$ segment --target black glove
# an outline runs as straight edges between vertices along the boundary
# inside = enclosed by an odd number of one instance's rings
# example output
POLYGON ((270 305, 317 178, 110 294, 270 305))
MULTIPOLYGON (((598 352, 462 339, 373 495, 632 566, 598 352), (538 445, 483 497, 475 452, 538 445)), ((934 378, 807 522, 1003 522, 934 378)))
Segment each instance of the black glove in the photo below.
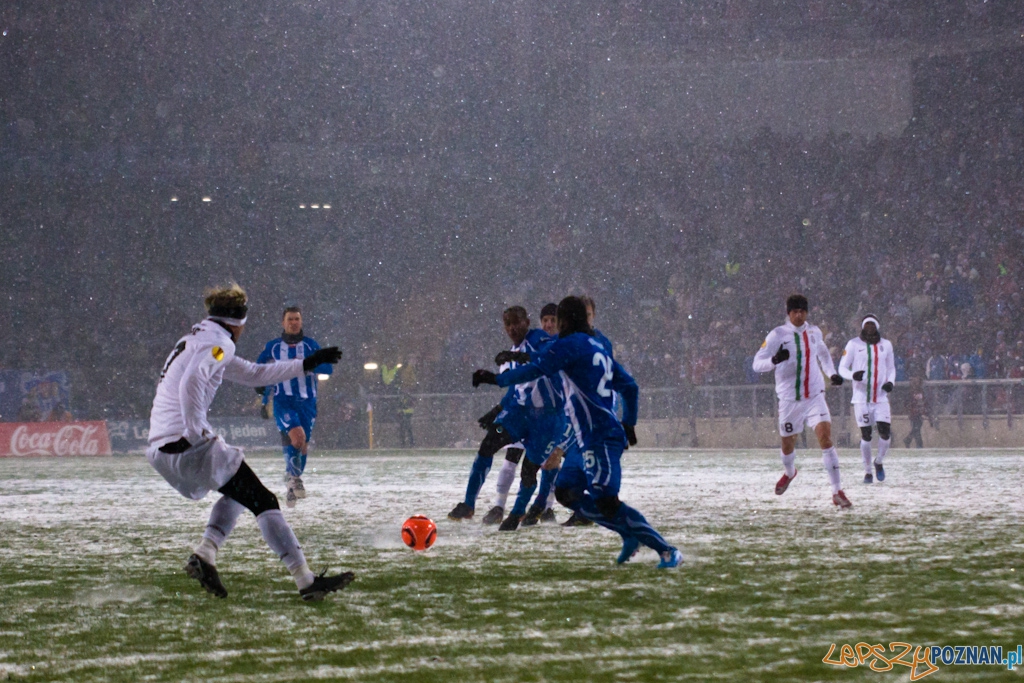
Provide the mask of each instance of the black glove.
POLYGON ((511 362, 525 364, 530 362, 530 357, 528 352, 518 352, 505 350, 498 353, 494 360, 495 364, 500 365, 511 362))
POLYGON ((780 346, 776 353, 772 356, 771 360, 774 365, 776 365, 789 359, 791 353, 784 346, 780 346))
POLYGON ((255 391, 258 395, 262 396, 264 393, 266 389, 266 387, 255 387, 255 391))
POLYGON ((267 403, 261 406, 261 412, 260 412, 262 419, 270 419, 270 415, 267 403))
POLYGON ((892 382, 887 382, 882 385, 881 389, 887 393, 890 393, 893 389, 894 387, 892 382))
POLYGON ((638 442, 635 431, 635 425, 628 425, 624 424, 623 428, 625 432, 629 446, 636 446, 638 442))
POLYGON ((330 364, 335 364, 339 362, 342 356, 341 350, 335 346, 320 349, 316 351, 311 355, 303 360, 303 370, 307 372, 314 370, 318 366, 325 363, 330 364))
POLYGON ((502 406, 499 404, 486 414, 480 418, 479 417, 478 423, 482 429, 486 430, 490 428, 496 418, 502 410, 502 406))
POLYGON ((865 374, 865 370, 858 370, 852 374, 853 381, 862 381, 865 374))
POLYGON ((830 381, 833 386, 841 386, 844 380, 842 376, 838 374, 834 374, 830 376, 830 381))
POLYGON ((478 369, 473 373, 472 382, 473 387, 475 388, 482 384, 490 384, 497 385, 496 374, 488 370, 478 369))

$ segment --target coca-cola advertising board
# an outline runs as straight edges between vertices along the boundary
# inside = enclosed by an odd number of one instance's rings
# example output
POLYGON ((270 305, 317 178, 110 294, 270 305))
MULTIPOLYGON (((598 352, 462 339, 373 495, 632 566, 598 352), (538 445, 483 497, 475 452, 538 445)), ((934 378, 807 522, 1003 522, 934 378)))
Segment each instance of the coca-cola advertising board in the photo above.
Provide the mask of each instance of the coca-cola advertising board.
POLYGON ((21 423, 0 423, 0 457, 43 457, 110 456, 111 452, 110 442, 105 421, 94 422, 43 422, 21 423))

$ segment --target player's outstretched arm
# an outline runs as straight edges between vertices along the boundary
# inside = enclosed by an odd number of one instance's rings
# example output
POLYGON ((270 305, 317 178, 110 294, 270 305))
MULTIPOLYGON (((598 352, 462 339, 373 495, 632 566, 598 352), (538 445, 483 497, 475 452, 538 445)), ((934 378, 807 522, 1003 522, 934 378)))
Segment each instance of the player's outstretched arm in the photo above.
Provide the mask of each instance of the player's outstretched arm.
POLYGON ((635 425, 638 418, 638 403, 639 389, 635 380, 618 362, 613 360, 613 375, 611 383, 612 390, 620 393, 623 399, 623 416, 622 421, 623 425, 635 425))
MULTIPOLYGON (((312 372, 319 375, 333 375, 334 364, 329 362, 325 362, 319 364, 313 368, 312 372)), ((306 342, 315 355, 315 353, 321 350, 321 348, 317 342, 306 337, 306 342)))

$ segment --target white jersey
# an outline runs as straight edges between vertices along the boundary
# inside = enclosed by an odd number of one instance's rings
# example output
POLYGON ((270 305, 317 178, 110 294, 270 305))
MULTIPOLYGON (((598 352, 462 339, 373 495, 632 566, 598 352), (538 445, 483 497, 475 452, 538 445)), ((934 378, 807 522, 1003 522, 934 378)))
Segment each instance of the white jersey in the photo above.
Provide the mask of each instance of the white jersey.
POLYGON ((881 387, 886 383, 895 381, 896 374, 892 344, 886 339, 882 339, 876 344, 869 344, 858 337, 850 340, 846 345, 839 366, 839 372, 842 377, 853 382, 853 404, 864 403, 888 403, 887 393, 881 387), (853 381, 853 373, 863 371, 864 375, 861 381, 853 381))
POLYGON ((207 418, 207 412, 223 379, 252 387, 273 385, 304 374, 301 359, 265 364, 256 364, 235 356, 235 345, 229 332, 216 322, 207 319, 194 326, 190 334, 180 339, 168 357, 162 369, 150 417, 149 444, 158 447, 184 438, 194 445, 212 437, 215 433, 207 418))
POLYGON ((758 372, 767 372, 774 369, 777 395, 780 401, 800 401, 813 398, 825 391, 824 377, 835 374, 834 364, 818 327, 806 323, 798 328, 788 321, 783 325, 773 329, 767 336, 754 358, 753 369, 758 372), (782 346, 790 352, 789 359, 776 365, 772 364, 771 359, 782 346))

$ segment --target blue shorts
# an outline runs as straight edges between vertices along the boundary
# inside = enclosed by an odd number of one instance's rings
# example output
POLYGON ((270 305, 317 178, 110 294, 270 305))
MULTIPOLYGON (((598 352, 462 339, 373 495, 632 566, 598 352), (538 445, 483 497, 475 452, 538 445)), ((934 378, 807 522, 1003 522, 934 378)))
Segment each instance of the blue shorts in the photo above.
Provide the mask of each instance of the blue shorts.
POLYGON ((317 413, 315 401, 305 400, 295 400, 284 397, 275 397, 273 406, 275 420, 279 431, 286 434, 294 428, 299 426, 303 429, 306 440, 309 440, 315 421, 317 413))
POLYGON ((567 422, 564 412, 552 409, 548 410, 525 408, 510 410, 503 410, 494 421, 499 424, 516 440, 523 443, 526 457, 537 466, 543 464, 550 454, 564 439, 563 435, 567 422))
POLYGON ((555 483, 556 488, 566 488, 589 491, 596 498, 619 495, 621 483, 621 457, 624 447, 616 440, 612 442, 599 442, 580 451, 575 441, 571 443, 555 483))

